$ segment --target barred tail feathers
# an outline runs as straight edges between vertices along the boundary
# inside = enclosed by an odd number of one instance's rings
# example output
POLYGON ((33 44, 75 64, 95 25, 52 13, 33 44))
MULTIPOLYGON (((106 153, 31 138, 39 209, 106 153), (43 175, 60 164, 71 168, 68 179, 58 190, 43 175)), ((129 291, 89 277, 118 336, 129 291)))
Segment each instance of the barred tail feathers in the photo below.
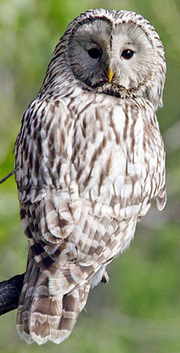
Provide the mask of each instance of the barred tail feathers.
POLYGON ((49 294, 48 283, 49 279, 42 271, 32 257, 28 262, 27 270, 22 291, 20 298, 17 316, 17 328, 20 335, 26 342, 30 344, 34 341, 40 345, 45 343, 49 340, 58 344, 65 340, 70 334, 77 320, 78 315, 84 307, 87 301, 90 285, 86 283, 81 286, 76 288, 69 293, 65 294, 66 295, 58 294, 53 296, 49 294))

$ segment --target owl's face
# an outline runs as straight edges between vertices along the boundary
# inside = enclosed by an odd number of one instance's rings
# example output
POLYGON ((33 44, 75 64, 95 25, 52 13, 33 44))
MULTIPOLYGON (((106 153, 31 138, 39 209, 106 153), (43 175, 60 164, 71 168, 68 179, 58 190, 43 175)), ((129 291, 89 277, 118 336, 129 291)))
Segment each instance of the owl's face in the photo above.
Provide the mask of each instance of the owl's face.
POLYGON ((69 51, 71 67, 74 74, 78 79, 92 88, 102 87, 103 84, 113 92, 113 87, 116 86, 125 88, 126 90, 138 88, 142 83, 150 78, 153 67, 154 51, 153 44, 142 29, 142 28, 132 22, 126 23, 114 24, 108 20, 103 18, 96 18, 79 25, 76 30, 70 41, 69 51))
MULTIPOLYGON (((129 11, 118 11, 110 10, 96 9, 85 12, 75 19, 68 27, 56 48, 51 62, 49 68, 51 71, 51 81, 54 76, 56 80, 64 78, 64 82, 68 82, 66 74, 72 83, 84 89, 98 93, 106 94, 123 98, 126 97, 142 97, 149 100, 153 104, 155 109, 162 104, 162 94, 165 80, 166 66, 163 46, 157 33, 151 24, 141 16, 129 11), (59 64, 57 59, 59 56, 59 64)), ((47 83, 49 85, 47 74, 47 83)))

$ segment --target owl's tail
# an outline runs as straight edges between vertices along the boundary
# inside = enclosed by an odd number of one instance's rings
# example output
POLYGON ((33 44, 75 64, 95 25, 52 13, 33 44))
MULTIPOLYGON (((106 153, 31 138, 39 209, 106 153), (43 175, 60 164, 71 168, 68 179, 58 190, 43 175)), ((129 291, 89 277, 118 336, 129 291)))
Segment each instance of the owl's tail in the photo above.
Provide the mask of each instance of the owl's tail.
POLYGON ((35 341, 40 345, 45 343, 49 340, 58 344, 65 340, 70 334, 76 322, 78 316, 80 312, 84 307, 87 301, 90 285, 86 283, 70 292, 64 295, 55 295, 53 296, 49 294, 48 285, 48 278, 41 270, 32 257, 28 262, 28 265, 20 298, 17 315, 17 328, 20 335, 29 344, 35 341))

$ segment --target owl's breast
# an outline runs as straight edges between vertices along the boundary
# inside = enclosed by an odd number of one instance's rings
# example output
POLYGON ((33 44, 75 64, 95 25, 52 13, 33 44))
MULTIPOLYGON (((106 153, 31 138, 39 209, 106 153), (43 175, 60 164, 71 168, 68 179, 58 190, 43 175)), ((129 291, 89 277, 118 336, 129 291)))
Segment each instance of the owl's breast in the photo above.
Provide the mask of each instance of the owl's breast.
POLYGON ((143 205, 145 214, 150 205, 149 199, 154 197, 161 182, 160 173, 157 173, 160 155, 160 146, 162 142, 158 129, 153 130, 154 135, 146 136, 146 126, 145 117, 137 105, 126 102, 122 104, 109 105, 104 102, 100 104, 93 103, 81 112, 74 126, 73 145, 71 172, 76 180, 81 198, 89 200, 94 207, 95 213, 102 214, 105 212, 112 216, 126 218, 130 217, 141 210, 143 205))

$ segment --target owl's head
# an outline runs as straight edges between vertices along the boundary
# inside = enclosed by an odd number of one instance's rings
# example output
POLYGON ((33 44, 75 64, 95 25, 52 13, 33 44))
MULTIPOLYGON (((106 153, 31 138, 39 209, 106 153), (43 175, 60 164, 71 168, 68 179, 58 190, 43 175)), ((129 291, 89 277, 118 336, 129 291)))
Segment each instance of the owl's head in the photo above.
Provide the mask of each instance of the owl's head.
POLYGON ((83 88, 98 93, 107 94, 119 97, 142 97, 149 100, 155 107, 162 106, 162 96, 165 79, 166 67, 164 51, 162 43, 157 33, 151 24, 141 16, 133 12, 97 9, 86 12, 77 17, 68 27, 65 33, 55 51, 54 56, 57 60, 58 53, 61 54, 64 50, 64 59, 62 65, 65 72, 83 88))

